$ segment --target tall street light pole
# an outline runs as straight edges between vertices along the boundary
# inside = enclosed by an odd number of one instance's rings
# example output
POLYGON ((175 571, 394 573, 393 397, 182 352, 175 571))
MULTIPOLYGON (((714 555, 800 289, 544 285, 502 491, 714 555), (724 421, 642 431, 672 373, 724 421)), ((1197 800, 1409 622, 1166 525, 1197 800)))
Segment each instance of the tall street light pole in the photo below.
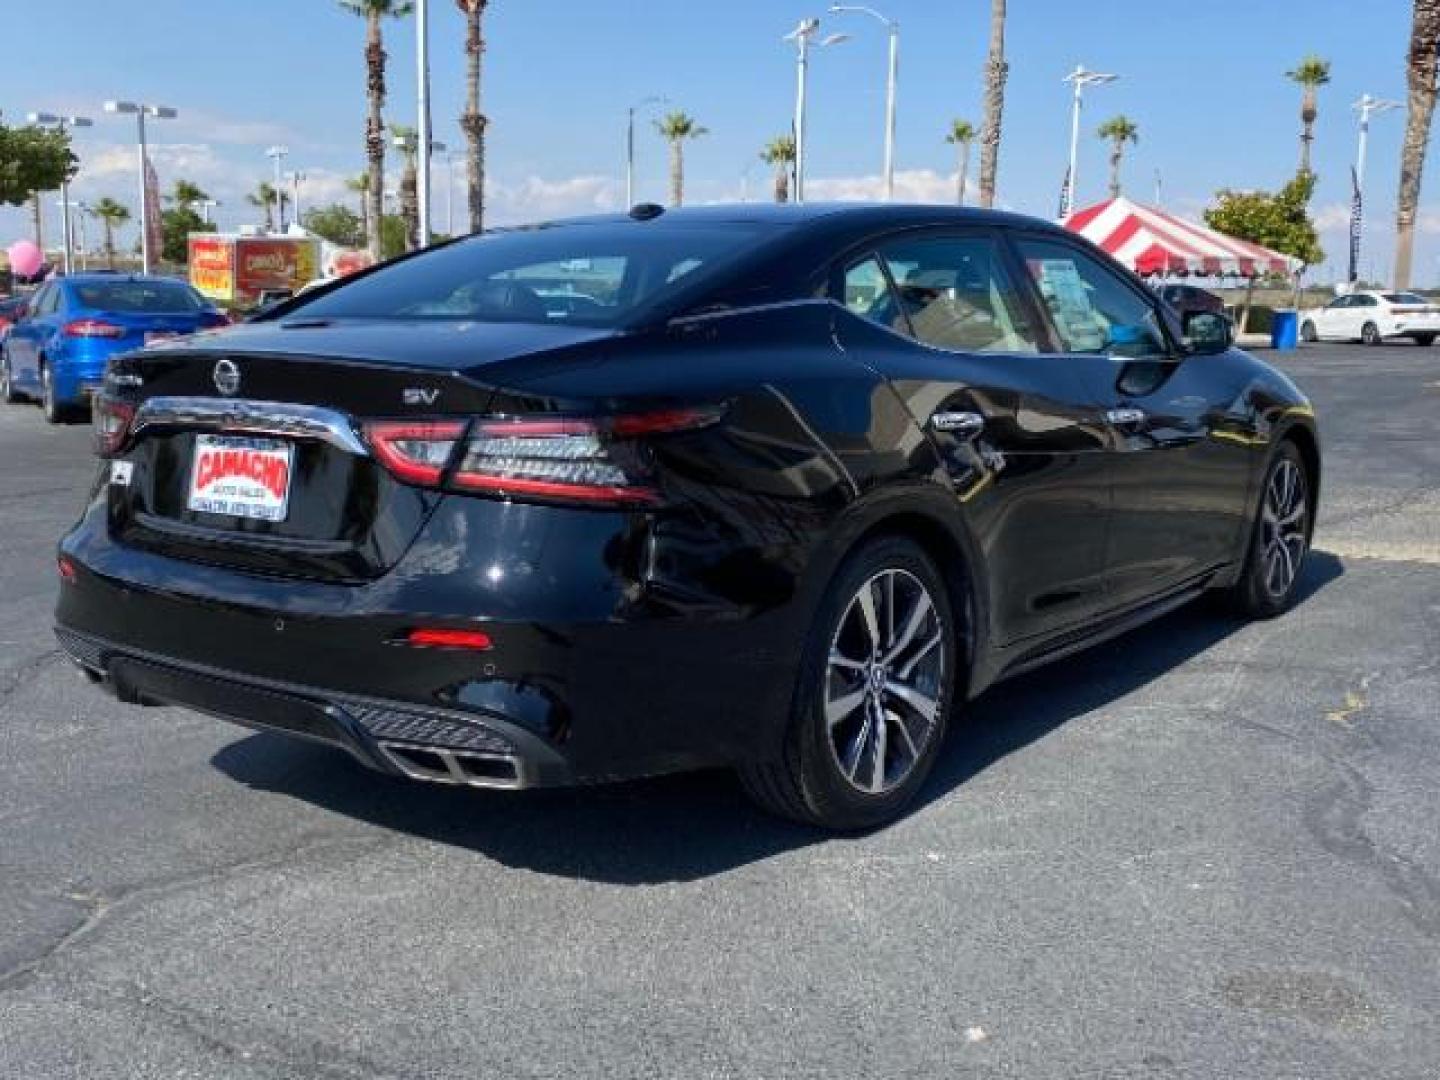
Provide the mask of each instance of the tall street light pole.
POLYGON ((211 209, 217 208, 223 204, 219 200, 207 199, 200 202, 203 219, 207 225, 212 223, 211 209))
POLYGON ((812 42, 820 47, 827 47, 849 39, 847 34, 835 34, 814 42, 819 33, 820 23, 819 18, 806 18, 801 20, 795 29, 785 36, 783 40, 795 42, 797 49, 797 86, 794 125, 795 155, 795 184, 794 201, 798 204, 804 201, 808 67, 809 61, 809 52, 812 42))
POLYGON ((274 182, 273 187, 277 213, 276 219, 277 231, 281 233, 285 233, 283 162, 290 152, 288 147, 277 145, 268 148, 265 155, 273 161, 274 175, 274 182))
MULTIPOLYGON (((73 259, 73 230, 70 209, 69 186, 68 177, 61 181, 63 267, 65 275, 72 273, 73 259)), ((56 127, 63 133, 75 128, 87 128, 93 126, 93 121, 84 117, 72 115, 64 116, 41 112, 29 113, 28 120, 31 124, 56 127)))
POLYGON ((895 188, 895 157, 899 40, 899 24, 872 8, 861 5, 833 4, 828 11, 832 13, 857 13, 873 18, 885 25, 888 31, 889 43, 886 95, 886 110, 884 156, 884 193, 886 201, 893 201, 895 188))
POLYGON ((1071 132, 1068 169, 1061 211, 1061 217, 1068 216, 1073 209, 1077 175, 1079 127, 1084 89, 1089 86, 1097 86, 1115 81, 1119 75, 1089 71, 1082 65, 1078 65, 1063 81, 1073 84, 1071 132))
POLYGON ((1353 105, 1360 115, 1357 154, 1354 176, 1354 204, 1352 208, 1352 240, 1348 280, 1353 283, 1357 280, 1363 225, 1363 194, 1370 118, 1374 114, 1401 108, 1401 102, 1375 98, 1366 93, 1353 105))
POLYGON ((637 111, 649 105, 669 103, 669 99, 659 95, 652 95, 644 98, 629 107, 627 111, 626 158, 626 210, 635 205, 635 120, 637 111))
POLYGON ((429 34, 429 0, 416 0, 415 7, 418 87, 417 94, 418 117, 416 126, 419 151, 417 181, 419 224, 419 246, 423 248, 430 246, 432 235, 431 203, 431 155, 434 150, 444 148, 432 141, 430 93, 429 34))
POLYGON ((146 136, 146 118, 161 119, 176 119, 179 111, 170 107, 123 101, 107 101, 104 105, 104 112, 119 115, 135 115, 137 119, 139 176, 142 271, 147 275, 151 272, 152 258, 150 243, 150 219, 147 178, 146 174, 148 162, 146 136))
POLYGON ((292 187, 293 222, 297 225, 302 224, 301 207, 301 186, 306 179, 306 174, 297 170, 288 174, 292 187))

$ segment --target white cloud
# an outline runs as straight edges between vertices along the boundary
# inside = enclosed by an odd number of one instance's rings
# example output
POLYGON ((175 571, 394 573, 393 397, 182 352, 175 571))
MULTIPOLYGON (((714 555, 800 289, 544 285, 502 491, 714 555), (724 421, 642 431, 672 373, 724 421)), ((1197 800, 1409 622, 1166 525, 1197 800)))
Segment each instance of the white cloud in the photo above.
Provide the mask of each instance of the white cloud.
MULTIPOLYGON (((550 179, 532 175, 513 183, 498 181, 486 184, 487 220, 497 225, 522 223, 551 218, 618 210, 623 202, 623 183, 617 178, 601 175, 584 175, 559 179, 550 179)), ((457 169, 457 188, 460 183, 457 169)))
MULTIPOLYGON (((895 201, 907 203, 948 204, 954 202, 956 189, 956 173, 943 174, 931 169, 897 171, 895 177, 895 201)), ((851 177, 806 177, 806 197, 814 201, 877 201, 884 198, 884 180, 877 174, 851 177)), ((976 188, 974 180, 967 177, 967 196, 975 194, 976 188)))
POLYGON ((1340 203, 1332 203, 1316 208, 1311 215, 1317 231, 1322 232, 1348 231, 1350 218, 1350 206, 1340 203))

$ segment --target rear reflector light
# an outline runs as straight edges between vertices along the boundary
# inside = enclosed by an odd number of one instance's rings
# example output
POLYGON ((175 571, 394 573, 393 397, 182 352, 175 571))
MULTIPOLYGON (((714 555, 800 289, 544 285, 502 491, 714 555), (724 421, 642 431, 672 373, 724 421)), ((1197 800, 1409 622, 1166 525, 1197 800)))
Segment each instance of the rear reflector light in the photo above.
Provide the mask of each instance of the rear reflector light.
POLYGON ((70 322, 64 325, 62 332, 66 337, 79 338, 91 338, 116 339, 124 337, 126 333, 125 328, 114 324, 95 319, 83 319, 70 322))
POLYGON ((467 425, 461 421, 425 422, 375 422, 366 426, 366 434, 379 460, 394 476, 405 482, 422 486, 437 486, 467 425))
POLYGON ((57 559, 57 571, 64 584, 75 584, 78 574, 75 564, 68 556, 61 555, 57 559))
POLYGON ((400 480, 423 486, 444 486, 457 491, 597 504, 640 505, 658 503, 660 494, 651 484, 643 453, 636 450, 636 439, 694 429, 716 422, 718 409, 675 409, 594 419, 535 417, 476 420, 466 435, 463 422, 379 422, 366 425, 366 434, 381 462, 400 480))
POLYGON ((409 631, 404 638, 405 643, 412 646, 465 649, 480 651, 489 650, 492 646, 492 641, 489 635, 480 631, 437 628, 417 628, 409 631))
POLYGON ((112 456, 120 452, 127 440, 136 409, 134 405, 102 394, 95 399, 93 405, 94 445, 95 452, 102 457, 112 456))

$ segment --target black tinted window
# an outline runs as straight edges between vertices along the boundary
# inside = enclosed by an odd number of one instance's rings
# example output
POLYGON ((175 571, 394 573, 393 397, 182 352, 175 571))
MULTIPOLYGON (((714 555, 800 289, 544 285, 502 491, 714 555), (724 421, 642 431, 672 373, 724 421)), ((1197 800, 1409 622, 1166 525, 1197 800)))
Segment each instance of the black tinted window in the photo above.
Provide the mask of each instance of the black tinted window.
POLYGON ((205 306, 196 293, 187 286, 177 282, 150 282, 117 281, 109 282, 76 284, 71 286, 72 301, 75 307, 102 310, 119 313, 157 314, 162 313, 188 313, 200 310, 205 306))
POLYGON ((651 303, 722 264, 753 241, 753 229, 742 224, 650 227, 624 223, 564 226, 497 233, 466 240, 374 272, 299 307, 306 318, 550 322, 619 327, 639 306, 651 303))

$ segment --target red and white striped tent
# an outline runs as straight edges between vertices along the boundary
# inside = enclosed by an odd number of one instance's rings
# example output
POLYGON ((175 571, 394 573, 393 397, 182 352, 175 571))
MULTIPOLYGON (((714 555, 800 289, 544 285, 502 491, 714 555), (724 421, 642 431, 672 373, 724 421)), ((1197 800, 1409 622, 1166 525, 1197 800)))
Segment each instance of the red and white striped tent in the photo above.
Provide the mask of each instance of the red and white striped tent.
POLYGON ((1068 229, 1081 234, 1140 275, 1237 276, 1251 278, 1267 274, 1292 274, 1301 270, 1301 261, 1175 216, 1157 208, 1144 206, 1121 196, 1074 212, 1061 223, 1068 229))

